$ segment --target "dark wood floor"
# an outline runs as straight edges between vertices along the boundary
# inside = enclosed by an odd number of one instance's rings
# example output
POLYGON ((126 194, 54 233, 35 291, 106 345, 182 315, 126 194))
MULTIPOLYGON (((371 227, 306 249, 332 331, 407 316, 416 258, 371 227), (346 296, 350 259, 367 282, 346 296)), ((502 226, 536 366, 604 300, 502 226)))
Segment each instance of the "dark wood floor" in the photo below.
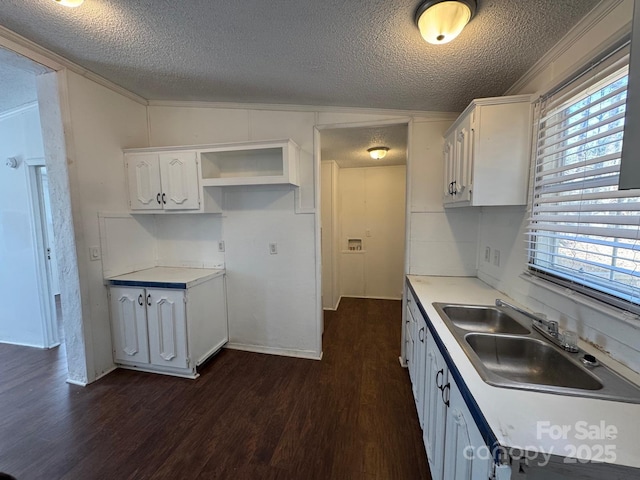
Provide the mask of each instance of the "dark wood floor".
POLYGON ((398 363, 401 302, 344 298, 338 312, 325 314, 324 357, 321 362, 235 351, 222 351, 202 372, 196 381, 158 375, 118 370, 86 388, 65 384, 64 350, 45 351, 0 344, 0 470, 13 474, 18 480, 89 479, 362 479, 409 480, 430 478, 407 373, 398 363))

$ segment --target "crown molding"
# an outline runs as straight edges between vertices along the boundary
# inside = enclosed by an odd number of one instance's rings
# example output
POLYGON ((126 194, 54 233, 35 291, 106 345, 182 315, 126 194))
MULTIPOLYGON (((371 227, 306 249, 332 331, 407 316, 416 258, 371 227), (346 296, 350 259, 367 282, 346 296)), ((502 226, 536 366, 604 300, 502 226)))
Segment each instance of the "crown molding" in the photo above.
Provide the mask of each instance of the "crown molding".
MULTIPOLYGON (((521 92, 524 87, 561 57, 564 53, 577 43, 603 19, 627 0, 603 0, 592 10, 577 24, 553 47, 541 58, 519 79, 503 94, 510 95, 521 92)), ((607 45, 613 45, 631 32, 631 18, 629 22, 616 32, 614 32, 608 40, 607 45)))
POLYGON ((28 58, 52 70, 57 71, 65 68, 73 72, 105 87, 138 103, 146 106, 148 103, 146 99, 90 71, 71 61, 0 25, 0 46, 4 47, 28 58))
POLYGON ((208 108, 229 109, 285 111, 311 113, 342 113, 399 116, 416 116, 436 119, 449 119, 453 114, 456 118, 459 113, 412 110, 382 109, 375 108, 313 105, 271 104, 224 102, 188 101, 156 100, 148 100, 148 106, 154 107, 208 108))
POLYGON ((0 112, 0 121, 10 117, 14 116, 32 109, 37 108, 38 104, 37 102, 30 102, 25 104, 0 112))

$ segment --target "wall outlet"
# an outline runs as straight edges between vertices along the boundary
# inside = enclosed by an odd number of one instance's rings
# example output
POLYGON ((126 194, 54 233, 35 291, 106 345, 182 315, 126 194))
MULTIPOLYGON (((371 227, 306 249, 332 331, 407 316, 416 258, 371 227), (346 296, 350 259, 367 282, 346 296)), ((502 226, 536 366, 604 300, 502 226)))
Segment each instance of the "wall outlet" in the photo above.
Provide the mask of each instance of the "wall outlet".
POLYGON ((500 266, 500 251, 496 249, 495 251, 494 249, 494 260, 493 262, 495 266, 500 266))
POLYGON ((221 252, 225 252, 225 242, 223 241, 218 241, 218 251, 221 252))
POLYGON ((368 228, 365 232, 365 236, 367 237, 371 237, 371 232, 368 228))
POLYGON ((89 249, 90 260, 92 261, 96 261, 101 259, 100 247, 96 246, 90 246, 89 249))
POLYGON ((272 255, 277 254, 277 243, 273 242, 275 243, 269 243, 269 253, 272 255))
POLYGON ((487 246, 486 248, 485 246, 485 253, 484 258, 485 262, 490 262, 491 260, 491 248, 487 246))

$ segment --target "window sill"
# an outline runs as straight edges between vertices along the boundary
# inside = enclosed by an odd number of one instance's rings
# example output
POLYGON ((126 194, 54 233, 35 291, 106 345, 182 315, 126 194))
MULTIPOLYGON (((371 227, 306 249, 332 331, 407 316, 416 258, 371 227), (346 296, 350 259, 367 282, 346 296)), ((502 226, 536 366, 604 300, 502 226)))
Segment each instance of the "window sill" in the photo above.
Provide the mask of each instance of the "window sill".
POLYGON ((520 274, 520 278, 532 284, 545 289, 574 302, 592 309, 602 314, 616 319, 636 329, 640 329, 640 316, 615 307, 575 291, 569 288, 563 287, 525 272, 520 274))

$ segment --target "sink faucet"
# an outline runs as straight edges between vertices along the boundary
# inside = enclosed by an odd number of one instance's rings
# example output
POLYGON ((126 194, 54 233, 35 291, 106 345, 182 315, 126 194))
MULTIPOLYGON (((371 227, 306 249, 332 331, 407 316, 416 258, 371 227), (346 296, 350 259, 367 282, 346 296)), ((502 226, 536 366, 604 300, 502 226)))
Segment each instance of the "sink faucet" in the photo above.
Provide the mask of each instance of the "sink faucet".
POLYGON ((502 300, 503 299, 495 299, 495 305, 499 307, 508 307, 532 319, 533 321, 533 327, 539 331, 554 340, 554 343, 561 345, 558 325, 557 321, 548 320, 541 316, 529 312, 502 300))

